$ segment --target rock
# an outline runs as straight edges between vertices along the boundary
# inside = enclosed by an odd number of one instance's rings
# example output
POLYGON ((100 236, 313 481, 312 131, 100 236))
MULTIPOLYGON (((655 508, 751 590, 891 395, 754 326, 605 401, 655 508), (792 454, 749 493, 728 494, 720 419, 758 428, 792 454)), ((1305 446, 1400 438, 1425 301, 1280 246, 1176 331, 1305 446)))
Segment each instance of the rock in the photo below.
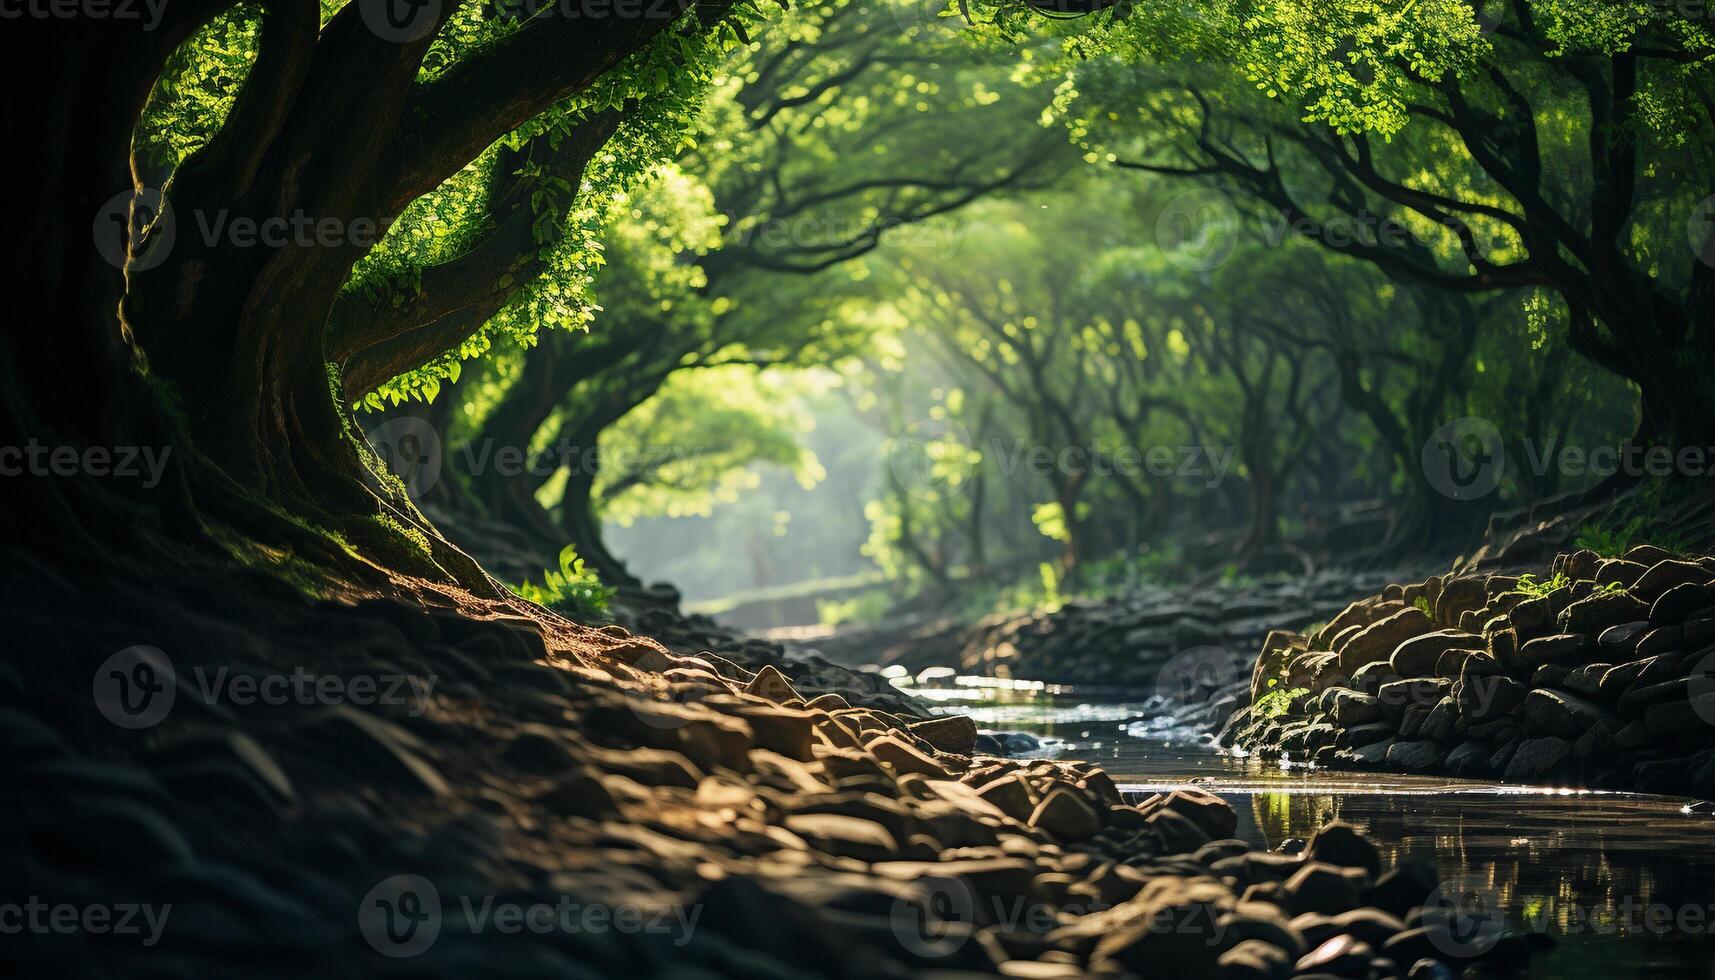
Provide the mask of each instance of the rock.
POLYGON ((1078 841, 1094 835, 1103 828, 1102 818, 1082 795, 1065 786, 1056 786, 1037 805, 1027 821, 1030 825, 1046 831, 1061 841, 1078 841))
POLYGON ((536 797, 536 801, 558 815, 600 820, 619 813, 619 806, 601 780, 601 774, 591 766, 580 766, 569 772, 561 774, 549 788, 536 797))
POLYGON ((1453 689, 1454 681, 1444 678, 1411 678, 1385 683, 1378 689, 1377 700, 1386 715, 1397 725, 1408 707, 1415 705, 1431 708, 1453 689))
POLYGON ((1447 769, 1455 776, 1468 777, 1485 774, 1492 747, 1473 737, 1462 742, 1449 753, 1446 762, 1447 769))
POLYGON ((975 724, 969 717, 962 715, 949 715, 925 721, 913 723, 908 727, 911 733, 927 742, 939 751, 970 755, 976 743, 977 732, 975 724))
POLYGON ((1433 707, 1423 721, 1417 732, 1418 737, 1436 741, 1445 741, 1452 735, 1457 718, 1457 711, 1454 700, 1450 696, 1444 698, 1433 707))
POLYGON ((301 735, 317 743, 355 777, 374 776, 396 787, 433 796, 447 796, 451 790, 438 770, 422 757, 428 748, 420 739, 390 722, 347 705, 340 705, 322 710, 299 722, 294 729, 301 735))
POLYGON ((1479 724, 1504 717, 1525 700, 1528 689, 1521 683, 1505 676, 1463 679, 1453 691, 1460 715, 1470 724, 1479 724))
POLYGON ((539 773, 554 773, 563 771, 576 763, 566 737, 558 731, 546 725, 530 724, 522 727, 510 740, 502 755, 503 761, 522 770, 539 773))
POLYGON ((978 795, 1007 815, 1022 822, 1028 821, 1035 809, 1035 803, 1024 777, 1016 773, 1011 773, 987 783, 978 790, 978 795))
POLYGON ((1650 623, 1642 621, 1638 621, 1612 626, 1603 631, 1598 638, 1598 644, 1604 654, 1613 656, 1617 659, 1628 659, 1627 655, 1635 648, 1637 643, 1650 628, 1650 623))
POLYGON ((1400 643, 1432 629, 1434 624, 1422 611, 1414 607, 1407 607, 1366 627, 1353 636, 1339 651, 1339 665, 1348 676, 1367 664, 1389 660, 1400 643))
POLYGON ((1237 829, 1237 816, 1226 802, 1218 796, 1199 790, 1189 789, 1178 789, 1169 794, 1160 805, 1164 809, 1180 814, 1196 825, 1212 840, 1231 838, 1237 829))
POLYGON ((1314 912, 1330 915, 1350 910, 1358 904, 1360 895, 1358 883, 1340 869, 1328 864, 1309 862, 1287 879, 1282 892, 1281 907, 1294 916, 1314 912))
POLYGON ((1598 562, 1593 580, 1597 586, 1611 586, 1628 587, 1640 579, 1648 570, 1649 565, 1620 558, 1602 560, 1598 562))
POLYGON ((1624 592, 1602 591, 1574 602, 1561 613, 1558 619, 1564 633, 1595 635, 1612 626, 1647 619, 1650 609, 1647 604, 1624 592))
POLYGON ((802 701, 802 697, 790 681, 773 664, 763 666, 745 688, 745 692, 783 704, 790 701, 802 701))
POLYGON ((938 762, 892 735, 882 735, 871 739, 864 748, 875 757, 900 774, 916 773, 940 779, 951 778, 951 773, 938 762))
POLYGON ((703 702, 745 722, 754 734, 755 744, 799 761, 813 761, 815 757, 812 748, 815 743, 815 725, 821 716, 813 712, 740 701, 729 701, 720 696, 714 696, 703 702))
POLYGON ((1410 638, 1400 643, 1393 652, 1390 661, 1393 670, 1404 678, 1434 675, 1438 663, 1443 655, 1452 649, 1476 651, 1485 649, 1485 642, 1482 637, 1456 629, 1444 629, 1410 638))
POLYGON ((1661 560, 1647 569, 1629 588, 1632 595, 1646 603, 1653 603, 1672 588, 1689 585, 1708 585, 1712 578, 1709 570, 1694 562, 1673 559, 1661 560))
POLYGON ((1324 693, 1322 702, 1337 724, 1343 726, 1356 726, 1379 720, 1384 716, 1381 706, 1376 698, 1350 689, 1342 688, 1333 688, 1324 693))
POLYGON ((1374 844, 1364 839, 1351 824, 1336 821, 1323 826, 1310 841, 1307 852, 1310 860, 1348 868, 1361 868, 1374 877, 1380 870, 1380 855, 1374 844))
POLYGON ((1444 750, 1435 742, 1422 740, 1394 742, 1387 750, 1385 760, 1388 766, 1409 773, 1427 772, 1439 767, 1445 759, 1444 750))
POLYGON ((1648 734, 1654 739, 1662 739, 1689 732, 1715 734, 1715 691, 1687 700, 1673 700, 1650 705, 1644 710, 1643 721, 1648 734))
POLYGON ((155 808, 138 801, 111 797, 82 799, 74 810, 47 810, 29 815, 23 820, 24 840, 14 842, 23 844, 32 859, 63 868, 74 867, 107 876, 125 872, 142 873, 193 860, 193 850, 181 831, 155 808))
POLYGON ((1293 961, 1286 951, 1275 945, 1262 940, 1251 939, 1241 941, 1220 955, 1217 963, 1219 976, 1227 980, 1285 980, 1293 974, 1293 961))
POLYGON ((1600 721, 1612 719, 1612 715, 1604 708, 1578 696, 1547 688, 1539 688, 1529 692, 1523 703, 1525 718, 1541 732, 1566 738, 1576 738, 1600 721))
POLYGON ((1519 743, 1506 766, 1504 777, 1510 781, 1528 782, 1542 779, 1554 773, 1559 765, 1571 754, 1572 746, 1566 739, 1553 736, 1546 736, 1537 738, 1526 738, 1519 743))
POLYGON ((785 828, 818 849, 841 856, 869 862, 885 861, 897 855, 898 846, 893 836, 879 824, 872 821, 839 814, 823 813, 819 814, 793 814, 785 817, 783 823, 785 828))
POLYGON ((1525 643, 1517 655, 1518 664, 1523 668, 1532 670, 1545 664, 1575 661, 1590 651, 1591 645, 1588 635, 1570 632, 1536 638, 1525 643))
POLYGON ((1444 582, 1434 606, 1436 620, 1442 624, 1456 625, 1465 613, 1478 611, 1485 606, 1488 598, 1487 578, 1466 577, 1450 579, 1444 582))
POLYGON ((1682 624, 1700 613, 1715 607, 1715 586, 1704 584, 1680 584, 1665 591, 1650 605, 1649 624, 1656 627, 1682 624))
POLYGON ((1298 960, 1294 970, 1298 975, 1363 976, 1375 955, 1373 948, 1350 935, 1338 935, 1327 940, 1298 960))
POLYGON ((1226 888, 1211 880, 1163 876, 1149 882, 1135 897, 1108 912, 1086 917, 1078 924, 1098 937, 1088 961, 1093 971, 1113 973, 1123 969, 1139 975, 1213 976, 1221 950, 1218 926, 1220 914, 1232 908, 1236 899, 1226 888))
MULTIPOLYGON (((1554 620, 1555 612, 1553 603, 1545 596, 1527 600, 1516 605, 1508 614, 1508 619, 1519 643, 1525 643, 1532 639, 1554 632, 1554 620)), ((1504 658, 1500 658, 1502 663, 1506 662, 1504 658)))

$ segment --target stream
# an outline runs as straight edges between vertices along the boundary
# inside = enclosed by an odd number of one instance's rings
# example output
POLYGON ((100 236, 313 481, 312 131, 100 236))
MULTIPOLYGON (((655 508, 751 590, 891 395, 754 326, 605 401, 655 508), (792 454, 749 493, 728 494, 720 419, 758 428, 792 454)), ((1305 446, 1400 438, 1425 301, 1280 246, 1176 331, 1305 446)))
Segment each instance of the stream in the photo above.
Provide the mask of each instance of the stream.
POLYGON ((950 711, 967 714, 985 731, 1028 732, 1042 744, 1031 756, 1098 761, 1128 796, 1192 785, 1225 798, 1239 815, 1238 837, 1272 849, 1293 838, 1306 839, 1333 818, 1355 824, 1382 850, 1384 866, 1409 858, 1430 858, 1440 868, 1444 889, 1461 894, 1463 906, 1499 909, 1508 928, 1541 931, 1556 940, 1553 949, 1533 957, 1528 976, 1544 978, 1715 978, 1715 815, 1683 798, 1489 783, 1439 778, 1294 768, 1216 753, 1197 732, 1174 728, 1151 691, 1065 687, 955 675, 933 668, 914 679, 896 675, 895 684, 950 711))

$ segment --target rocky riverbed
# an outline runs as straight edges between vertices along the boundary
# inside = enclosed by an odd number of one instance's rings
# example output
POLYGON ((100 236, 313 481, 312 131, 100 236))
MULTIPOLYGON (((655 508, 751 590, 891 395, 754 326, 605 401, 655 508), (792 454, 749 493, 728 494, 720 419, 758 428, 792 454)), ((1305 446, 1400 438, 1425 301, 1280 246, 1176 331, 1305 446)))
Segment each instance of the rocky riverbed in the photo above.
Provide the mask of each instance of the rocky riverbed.
POLYGON ((965 635, 953 665, 962 672, 1066 684, 1141 687, 1155 685, 1175 659, 1195 650, 1213 664, 1213 651, 1225 651, 1244 661, 1271 630, 1297 628, 1333 617, 1356 596, 1378 590, 1402 573, 1397 570, 1370 572, 1325 570, 1306 577, 1277 576, 1258 581, 1218 582, 1205 586, 1147 585, 1110 599, 1070 601, 1052 611, 998 614, 977 622, 965 635))
POLYGON ((1244 706, 1222 728, 1223 742, 1270 756, 1317 764, 1634 790, 1715 798, 1715 559, 1641 546, 1613 559, 1582 551, 1558 555, 1549 566, 1524 575, 1445 575, 1388 587, 1351 605, 1309 634, 1283 630, 1268 635, 1252 673, 1244 706))
POLYGON ((1215 796, 1180 787, 1129 804, 1097 765, 976 755, 977 729, 967 718, 933 715, 875 678, 656 614, 668 647, 619 626, 586 630, 550 616, 512 616, 466 601, 431 611, 384 601, 314 605, 235 576, 218 590, 174 589, 168 580, 70 579, 20 558, 8 563, 5 613, 13 655, 0 665, 0 762, 10 798, 0 862, 8 888, 0 956, 19 975, 260 975, 895 976, 948 970, 1027 977, 1148 974, 1242 977, 1446 975, 1447 962, 1519 963, 1531 947, 1523 936, 1473 949, 1457 911, 1437 902, 1434 870, 1416 863, 1390 869, 1352 828, 1334 824, 1294 853, 1264 852, 1233 838, 1236 815, 1215 796))

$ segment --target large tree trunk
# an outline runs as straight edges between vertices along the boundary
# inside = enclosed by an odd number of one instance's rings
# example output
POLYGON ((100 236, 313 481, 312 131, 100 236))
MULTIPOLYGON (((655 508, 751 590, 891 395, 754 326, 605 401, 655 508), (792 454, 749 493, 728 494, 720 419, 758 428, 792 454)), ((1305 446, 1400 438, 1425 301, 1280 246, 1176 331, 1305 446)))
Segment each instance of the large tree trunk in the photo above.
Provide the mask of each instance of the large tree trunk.
POLYGON ((96 555, 118 540, 142 540, 157 553, 197 553, 313 568, 333 582, 375 593, 439 582, 482 597, 504 593, 475 563, 442 538, 396 486, 371 469, 329 373, 328 323, 355 262, 374 244, 357 230, 385 223, 503 134, 588 84, 671 22, 664 19, 575 25, 536 23, 426 85, 417 81, 417 66, 433 35, 404 44, 373 35, 350 3, 319 30, 316 4, 285 0, 266 5, 258 59, 221 129, 171 177, 160 218, 114 239, 115 261, 106 260, 91 227, 117 193, 152 204, 158 193, 136 185, 130 154, 133 129, 166 58, 187 36, 231 4, 217 0, 170 5, 158 30, 142 31, 129 21, 16 22, 5 32, 4 64, 13 98, 4 135, 31 191, 18 204, 7 267, 20 277, 14 295, 38 301, 32 323, 11 322, 0 345, 0 426, 6 435, 67 451, 148 445, 170 452, 170 469, 158 487, 140 487, 82 472, 55 479, 2 481, 9 517, 49 546, 80 530, 96 555), (345 231, 338 244, 239 244, 226 230, 239 220, 294 222, 303 216, 345 231))

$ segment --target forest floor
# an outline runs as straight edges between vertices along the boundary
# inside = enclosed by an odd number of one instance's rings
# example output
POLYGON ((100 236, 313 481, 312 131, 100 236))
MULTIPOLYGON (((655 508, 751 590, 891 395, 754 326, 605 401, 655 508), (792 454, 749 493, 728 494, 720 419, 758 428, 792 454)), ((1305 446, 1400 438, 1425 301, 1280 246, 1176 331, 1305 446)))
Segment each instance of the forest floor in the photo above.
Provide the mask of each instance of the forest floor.
POLYGON ((242 578, 182 587, 165 578, 73 577, 13 555, 1 593, 15 657, 0 666, 0 762, 10 797, 0 862, 24 927, 0 940, 0 956, 20 975, 319 975, 652 976, 906 976, 934 969, 1035 977, 1152 972, 1257 977, 1334 968, 1402 972, 1421 959, 1518 963, 1534 941, 1517 935, 1471 947, 1454 910, 1437 905, 1435 871, 1417 862, 1390 869, 1353 829, 1336 824, 1293 853, 1266 853, 1233 838, 1236 816, 1222 800, 1187 787, 1128 804, 1099 766, 984 755, 968 718, 935 715, 879 678, 659 611, 635 624, 666 646, 616 627, 588 631, 554 619, 496 615, 477 608, 430 611, 389 602, 315 603, 250 587, 242 578))

